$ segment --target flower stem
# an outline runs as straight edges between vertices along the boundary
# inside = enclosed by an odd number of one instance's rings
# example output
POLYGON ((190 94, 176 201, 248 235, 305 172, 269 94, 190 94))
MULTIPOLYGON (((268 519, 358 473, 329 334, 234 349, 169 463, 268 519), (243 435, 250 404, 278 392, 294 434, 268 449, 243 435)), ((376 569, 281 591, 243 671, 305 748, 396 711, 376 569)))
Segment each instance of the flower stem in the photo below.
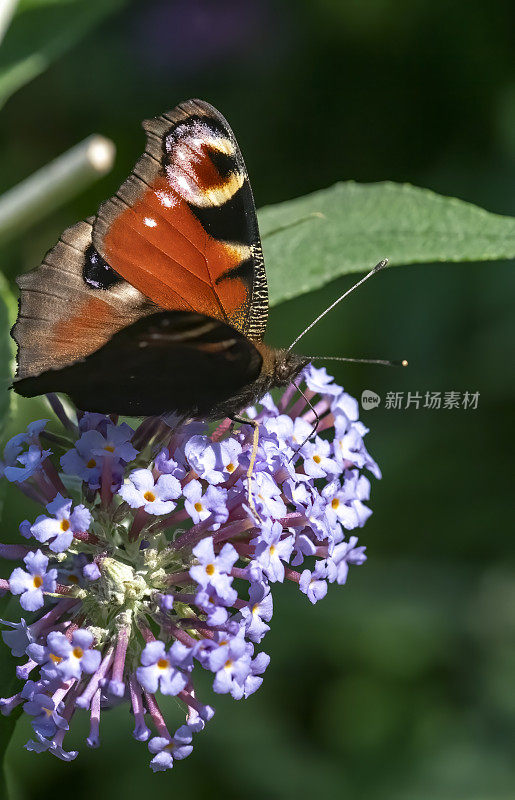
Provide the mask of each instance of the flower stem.
POLYGON ((4 244, 9 240, 19 235, 25 230, 76 195, 111 169, 115 154, 114 144, 108 139, 96 134, 89 137, 66 152, 0 197, 0 244, 4 244))

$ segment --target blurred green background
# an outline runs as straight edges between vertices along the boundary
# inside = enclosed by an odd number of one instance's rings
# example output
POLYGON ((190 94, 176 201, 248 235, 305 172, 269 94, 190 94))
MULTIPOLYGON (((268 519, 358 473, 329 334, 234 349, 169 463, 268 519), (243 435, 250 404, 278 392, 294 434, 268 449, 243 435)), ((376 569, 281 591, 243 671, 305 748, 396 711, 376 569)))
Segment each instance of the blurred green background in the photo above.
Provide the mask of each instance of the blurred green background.
MULTIPOLYGON (((91 752, 80 742, 81 756, 72 765, 22 751, 29 729, 18 730, 8 758, 22 798, 49 798, 70 790, 75 800, 121 796, 128 800, 148 791, 188 798, 295 798, 311 796, 380 800, 512 800, 515 796, 515 571, 512 529, 513 446, 507 434, 513 418, 513 269, 510 263, 396 267, 377 276, 305 338, 304 349, 311 353, 409 358, 409 370, 346 366, 334 373, 356 397, 363 391, 480 391, 478 410, 370 410, 361 416, 371 429, 367 443, 385 476, 373 485, 371 518, 360 537, 368 546, 369 563, 352 571, 347 587, 332 587, 327 598, 314 608, 291 586, 277 587, 273 627, 264 644, 273 658, 261 691, 243 703, 217 697, 215 719, 197 739, 194 754, 170 773, 151 775, 146 746, 133 741, 125 707, 104 716, 102 749, 91 752)), ((144 146, 140 122, 193 95, 211 101, 229 119, 244 153, 258 206, 290 198, 344 179, 407 181, 466 199, 502 214, 515 214, 515 8, 511 1, 341 0, 149 0, 122 4, 81 38, 42 74, 15 94, 0 113, 0 192, 8 188, 93 131, 110 136, 119 148, 115 168, 109 175, 1 251, 1 266, 8 279, 37 264, 65 227, 88 215, 119 186, 144 146)), ((284 345, 350 283, 350 278, 273 311, 269 342, 284 345)), ((52 36, 65 40, 74 2, 33 2, 25 37, 37 36, 53 13, 52 36)), ((3 511, 2 540, 15 539, 19 521, 29 514, 21 494, 8 490, 3 511)), ((20 400, 11 432, 23 429, 35 406, 20 400)), ((84 735, 85 719, 70 737, 70 745, 84 735)))

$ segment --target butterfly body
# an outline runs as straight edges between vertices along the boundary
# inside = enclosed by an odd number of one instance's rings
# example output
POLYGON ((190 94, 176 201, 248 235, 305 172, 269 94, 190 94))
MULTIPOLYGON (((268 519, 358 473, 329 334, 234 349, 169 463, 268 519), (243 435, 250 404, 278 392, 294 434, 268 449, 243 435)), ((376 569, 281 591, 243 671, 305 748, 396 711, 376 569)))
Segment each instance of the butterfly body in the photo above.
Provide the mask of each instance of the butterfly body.
POLYGON ((81 409, 144 416, 174 412, 182 416, 214 419, 238 413, 274 386, 286 385, 308 362, 290 351, 274 350, 263 342, 268 312, 267 283, 253 198, 245 166, 235 138, 223 116, 203 101, 188 101, 166 114, 144 123, 147 136, 146 150, 116 194, 101 206, 96 216, 67 229, 36 270, 18 278, 21 292, 19 317, 11 333, 18 345, 18 369, 13 388, 25 397, 56 391, 67 393, 81 409))

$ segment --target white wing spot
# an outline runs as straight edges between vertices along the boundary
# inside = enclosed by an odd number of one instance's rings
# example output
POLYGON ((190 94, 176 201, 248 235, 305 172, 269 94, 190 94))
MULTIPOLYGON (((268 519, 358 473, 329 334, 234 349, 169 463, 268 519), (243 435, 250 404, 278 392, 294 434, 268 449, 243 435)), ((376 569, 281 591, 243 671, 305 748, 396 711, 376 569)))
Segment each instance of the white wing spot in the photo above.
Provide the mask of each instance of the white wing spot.
POLYGON ((160 190, 155 192, 155 194, 159 200, 162 205, 167 208, 174 207, 175 201, 172 195, 166 192, 160 190))
POLYGON ((157 224, 156 220, 150 217, 145 217, 143 221, 145 226, 152 228, 157 226, 157 224))

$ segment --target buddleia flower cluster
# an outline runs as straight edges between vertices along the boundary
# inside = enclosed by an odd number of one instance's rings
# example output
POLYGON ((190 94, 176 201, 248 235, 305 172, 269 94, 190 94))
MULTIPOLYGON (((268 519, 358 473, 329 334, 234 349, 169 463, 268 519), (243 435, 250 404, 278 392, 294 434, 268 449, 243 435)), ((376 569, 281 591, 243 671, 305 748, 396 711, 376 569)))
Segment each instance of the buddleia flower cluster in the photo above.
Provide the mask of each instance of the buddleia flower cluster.
POLYGON ((33 733, 25 748, 36 753, 47 751, 68 762, 78 754, 64 745, 74 714, 85 710, 90 715, 89 747, 100 745, 100 712, 125 701, 133 714, 135 739, 148 744, 153 771, 165 770, 192 752, 192 739, 214 715, 214 708, 195 691, 195 676, 201 668, 211 673, 213 692, 243 699, 258 690, 270 658, 261 648, 273 615, 272 585, 287 581, 315 604, 326 595, 329 583, 345 584, 350 565, 362 564, 367 556, 356 535, 372 511, 367 507, 370 485, 365 470, 380 478, 379 469, 364 446, 365 427, 358 419, 358 404, 323 370, 309 366, 303 374, 303 397, 290 385, 276 403, 269 394, 246 414, 260 424, 257 454, 248 486, 247 473, 252 453, 253 427, 224 421, 213 431, 194 421, 172 430, 160 418, 146 418, 136 430, 113 416, 82 412, 72 421, 55 395, 48 398, 64 426, 63 436, 46 431, 47 420, 36 421, 6 444, 2 469, 5 478, 42 506, 42 514, 19 524, 20 543, 0 545, 0 556, 20 564, 5 569, 0 589, 16 597, 26 615, 19 621, 2 621, 4 642, 22 662, 15 668, 22 685, 14 695, 0 700, 3 715, 20 708, 30 717, 33 733), (171 731, 160 708, 160 695, 173 695, 185 713, 181 725, 171 731))

